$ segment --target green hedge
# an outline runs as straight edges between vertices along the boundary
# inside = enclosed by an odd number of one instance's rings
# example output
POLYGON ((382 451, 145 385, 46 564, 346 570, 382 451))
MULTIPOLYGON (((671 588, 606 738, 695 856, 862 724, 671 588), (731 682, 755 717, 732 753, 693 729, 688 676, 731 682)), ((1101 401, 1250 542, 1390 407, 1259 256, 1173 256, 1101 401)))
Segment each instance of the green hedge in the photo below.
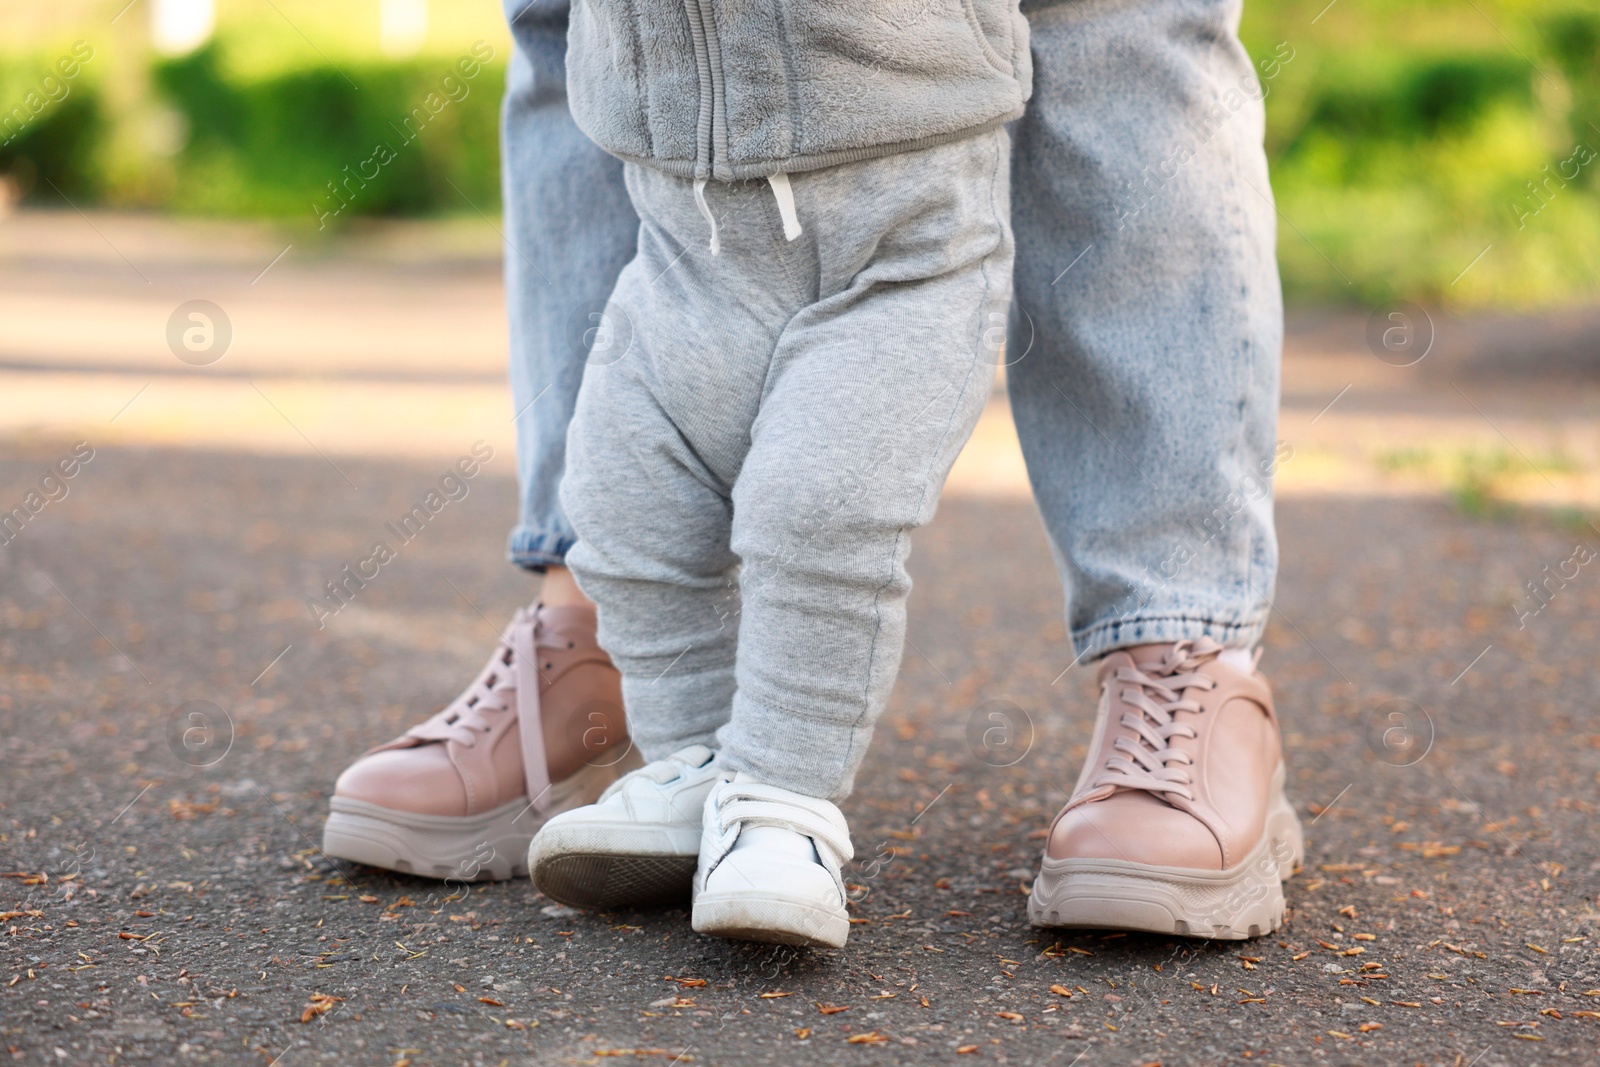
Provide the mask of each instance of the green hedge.
POLYGON ((0 62, 0 124, 0 170, 25 198, 45 193, 59 201, 57 190, 72 198, 95 199, 103 192, 96 157, 107 134, 92 47, 80 42, 58 56, 0 62))
POLYGON ((1443 5, 1346 0, 1339 6, 1292 2, 1255 7, 1247 39, 1261 55, 1284 39, 1298 50, 1268 95, 1269 155, 1281 218, 1279 252, 1287 297, 1299 302, 1376 304, 1394 298, 1467 306, 1533 306, 1594 300, 1600 275, 1600 70, 1600 13, 1593 2, 1574 7, 1498 5, 1483 12, 1443 5), (1312 30, 1311 18, 1326 10, 1329 20, 1312 30))
POLYGON ((178 159, 168 206, 178 211, 314 219, 319 229, 357 215, 415 215, 438 211, 492 210, 498 206, 498 108, 503 85, 503 65, 488 46, 458 59, 302 69, 254 78, 226 76, 217 45, 156 66, 153 79, 161 95, 183 115, 189 135, 178 159))
MULTIPOLYGON (((1246 4, 1245 38, 1253 53, 1268 59, 1268 149, 1281 216, 1280 257, 1287 296, 1300 302, 1375 303, 1396 297, 1466 306, 1533 306, 1594 299, 1600 269, 1600 27, 1600 5, 1483 0, 1484 12, 1429 0, 1304 0, 1254 0, 1246 4)), ((505 55, 307 63, 302 41, 285 44, 282 61, 259 62, 264 40, 232 50, 225 35, 191 56, 151 65, 144 108, 113 107, 95 79, 104 60, 89 64, 60 101, 46 103, 0 151, 0 170, 41 203, 57 198, 52 184, 74 199, 203 214, 258 216, 327 229, 363 216, 498 210, 497 122, 505 55), (187 134, 176 154, 106 162, 139 138, 117 135, 128 114, 149 114, 166 107, 187 134), (255 66, 230 60, 248 52, 255 66)), ((0 58, 0 102, 23 100, 52 69, 49 62, 0 58)))
MULTIPOLYGON (((70 82, 58 101, 38 91, 42 79, 52 77, 53 58, 0 58, 0 101, 12 101, 15 118, 10 128, 0 114, 0 168, 30 202, 60 203, 60 195, 123 206, 154 207, 182 213, 265 217, 325 229, 361 215, 387 216, 498 210, 498 112, 504 77, 504 56, 481 44, 459 57, 314 66, 259 73, 239 73, 229 67, 225 40, 178 59, 155 62, 149 69, 151 99, 135 103, 130 124, 178 126, 176 155, 148 152, 127 167, 111 163, 120 148, 103 81, 91 76, 92 64, 70 82)), ((136 144, 150 138, 141 125, 136 144)))
POLYGON ((1441 302, 1537 304, 1591 295, 1600 270, 1600 199, 1596 197, 1594 154, 1600 136, 1581 128, 1577 112, 1543 103, 1533 67, 1510 52, 1436 56, 1370 53, 1323 58, 1301 104, 1303 120, 1271 144, 1274 185, 1286 224, 1281 250, 1287 292, 1300 300, 1375 302, 1399 296, 1441 302))

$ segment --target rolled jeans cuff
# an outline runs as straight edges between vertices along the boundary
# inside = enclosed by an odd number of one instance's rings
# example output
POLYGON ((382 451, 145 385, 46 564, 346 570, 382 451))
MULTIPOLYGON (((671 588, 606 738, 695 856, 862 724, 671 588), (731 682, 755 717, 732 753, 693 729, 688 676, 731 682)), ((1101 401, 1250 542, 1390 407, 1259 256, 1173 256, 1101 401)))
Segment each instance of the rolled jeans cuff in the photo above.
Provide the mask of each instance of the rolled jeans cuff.
POLYGON ((1107 619, 1073 632, 1072 637, 1079 662, 1091 662, 1119 649, 1148 644, 1168 643, 1209 637, 1225 647, 1253 648, 1262 639, 1269 611, 1263 609, 1241 618, 1228 619, 1202 615, 1166 614, 1107 619))
POLYGON ((550 565, 564 565, 567 554, 577 539, 571 533, 553 533, 526 526, 518 526, 512 530, 508 545, 508 558, 514 565, 531 571, 543 573, 550 565))

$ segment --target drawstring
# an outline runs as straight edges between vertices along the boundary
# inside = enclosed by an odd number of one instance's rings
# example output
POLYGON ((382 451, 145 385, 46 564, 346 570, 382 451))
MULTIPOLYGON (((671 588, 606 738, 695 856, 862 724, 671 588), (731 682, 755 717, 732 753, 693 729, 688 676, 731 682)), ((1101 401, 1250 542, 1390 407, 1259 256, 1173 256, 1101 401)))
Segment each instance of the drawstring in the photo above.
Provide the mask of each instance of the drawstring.
POLYGON ((716 218, 711 211, 705 197, 705 189, 708 182, 704 179, 697 179, 694 184, 694 196, 699 211, 710 227, 710 238, 709 245, 712 256, 717 256, 720 252, 720 242, 716 218))
MULTIPOLYGON (((799 221, 793 192, 788 174, 776 173, 767 178, 778 208, 786 241, 792 242, 804 233, 799 221)), ((697 179, 693 186, 695 202, 700 213, 710 228, 709 248, 713 256, 720 255, 720 239, 716 217, 711 210, 705 195, 707 179, 697 179)))
POLYGON ((793 193, 788 174, 778 173, 767 177, 775 198, 783 225, 785 239, 791 243, 804 233, 798 219, 793 193))

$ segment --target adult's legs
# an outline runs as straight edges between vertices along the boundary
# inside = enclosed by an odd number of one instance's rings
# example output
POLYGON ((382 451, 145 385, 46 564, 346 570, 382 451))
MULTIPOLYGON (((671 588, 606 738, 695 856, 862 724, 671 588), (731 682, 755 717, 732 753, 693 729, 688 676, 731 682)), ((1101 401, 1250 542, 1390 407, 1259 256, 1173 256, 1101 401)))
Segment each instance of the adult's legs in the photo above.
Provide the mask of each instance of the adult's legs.
POLYGON ((510 375, 516 419, 520 515, 509 541, 509 555, 515 564, 538 569, 562 562, 575 537, 558 499, 566 459, 566 434, 586 364, 607 362, 623 338, 602 312, 621 270, 635 252, 639 224, 623 184, 621 163, 595 146, 576 128, 567 106, 564 65, 568 0, 506 0, 506 13, 514 38, 502 115, 502 180, 506 232, 505 277, 510 325, 510 375))
POLYGON ((1250 938, 1274 929, 1285 914, 1281 882, 1300 861, 1300 826, 1283 793, 1284 769, 1271 691, 1248 655, 1267 621, 1276 563, 1271 494, 1281 332, 1281 299, 1274 258, 1274 211, 1264 162, 1261 88, 1237 37, 1238 0, 1090 0, 1029 7, 1036 72, 1035 97, 1016 134, 1017 301, 1008 340, 1013 408, 1036 495, 1064 573, 1069 627, 1080 658, 1100 658, 1101 701, 1090 752, 1067 805, 1051 827, 1029 912, 1038 925, 1097 926, 1222 938, 1250 938))
MULTIPOLYGON (((1262 146, 1261 90, 1236 34, 1237 1, 1060 0, 1027 5, 1035 56, 1035 96, 1015 132, 1016 305, 1008 353, 1013 408, 1037 499, 1062 564, 1072 638, 1084 659, 1131 644, 1210 636, 1227 645, 1253 645, 1263 628, 1277 563, 1271 499, 1282 312, 1274 255, 1274 217, 1262 146)), ((573 539, 556 492, 565 463, 565 430, 591 346, 603 363, 623 326, 603 319, 604 297, 635 246, 637 222, 621 182, 621 165, 582 137, 567 112, 563 79, 566 3, 507 1, 516 41, 504 115, 508 284, 523 513, 510 543, 513 561, 532 567, 560 561, 573 539)))
POLYGON ((1057 553, 1067 593, 1067 618, 1077 653, 1087 661, 1120 647, 1207 637, 1227 646, 1252 646, 1263 631, 1277 565, 1271 494, 1282 320, 1274 247, 1275 216, 1264 156, 1262 91, 1236 34, 1239 0, 1066 0, 1023 5, 1031 23, 1035 94, 1015 133, 1013 212, 1017 237, 1016 298, 1008 341, 1008 382, 1015 418, 1037 502, 1057 553))
POLYGON ((533 569, 549 569, 537 608, 517 613, 478 677, 443 711, 354 762, 337 781, 323 849, 332 855, 418 874, 457 878, 506 877, 522 872, 528 843, 547 815, 595 800, 627 758, 616 754, 624 742, 619 677, 595 639, 594 613, 560 565, 574 538, 557 496, 565 461, 566 430, 587 360, 604 361, 611 335, 600 312, 622 266, 632 254, 638 225, 621 180, 621 165, 582 137, 567 111, 564 80, 566 0, 507 1, 514 40, 502 117, 507 286, 521 494, 520 521, 509 540, 512 561, 533 569))

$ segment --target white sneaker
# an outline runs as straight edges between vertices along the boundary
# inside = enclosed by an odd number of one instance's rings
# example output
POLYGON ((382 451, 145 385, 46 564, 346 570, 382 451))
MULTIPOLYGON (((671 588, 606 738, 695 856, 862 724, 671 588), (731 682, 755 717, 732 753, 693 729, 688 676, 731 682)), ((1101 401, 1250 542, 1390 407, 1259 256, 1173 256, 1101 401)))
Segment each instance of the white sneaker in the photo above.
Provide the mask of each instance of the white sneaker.
POLYGON ((720 778, 713 766, 714 751, 696 744, 633 771, 610 784, 596 803, 561 812, 542 825, 529 846, 528 865, 535 887, 556 901, 583 908, 641 907, 679 903, 690 896, 696 864, 705 797, 720 778))
POLYGON ((725 776, 706 796, 697 872, 694 880, 693 929, 700 933, 736 939, 804 946, 843 947, 849 928, 841 866, 854 856, 846 821, 834 803, 758 782, 743 772, 725 776))

